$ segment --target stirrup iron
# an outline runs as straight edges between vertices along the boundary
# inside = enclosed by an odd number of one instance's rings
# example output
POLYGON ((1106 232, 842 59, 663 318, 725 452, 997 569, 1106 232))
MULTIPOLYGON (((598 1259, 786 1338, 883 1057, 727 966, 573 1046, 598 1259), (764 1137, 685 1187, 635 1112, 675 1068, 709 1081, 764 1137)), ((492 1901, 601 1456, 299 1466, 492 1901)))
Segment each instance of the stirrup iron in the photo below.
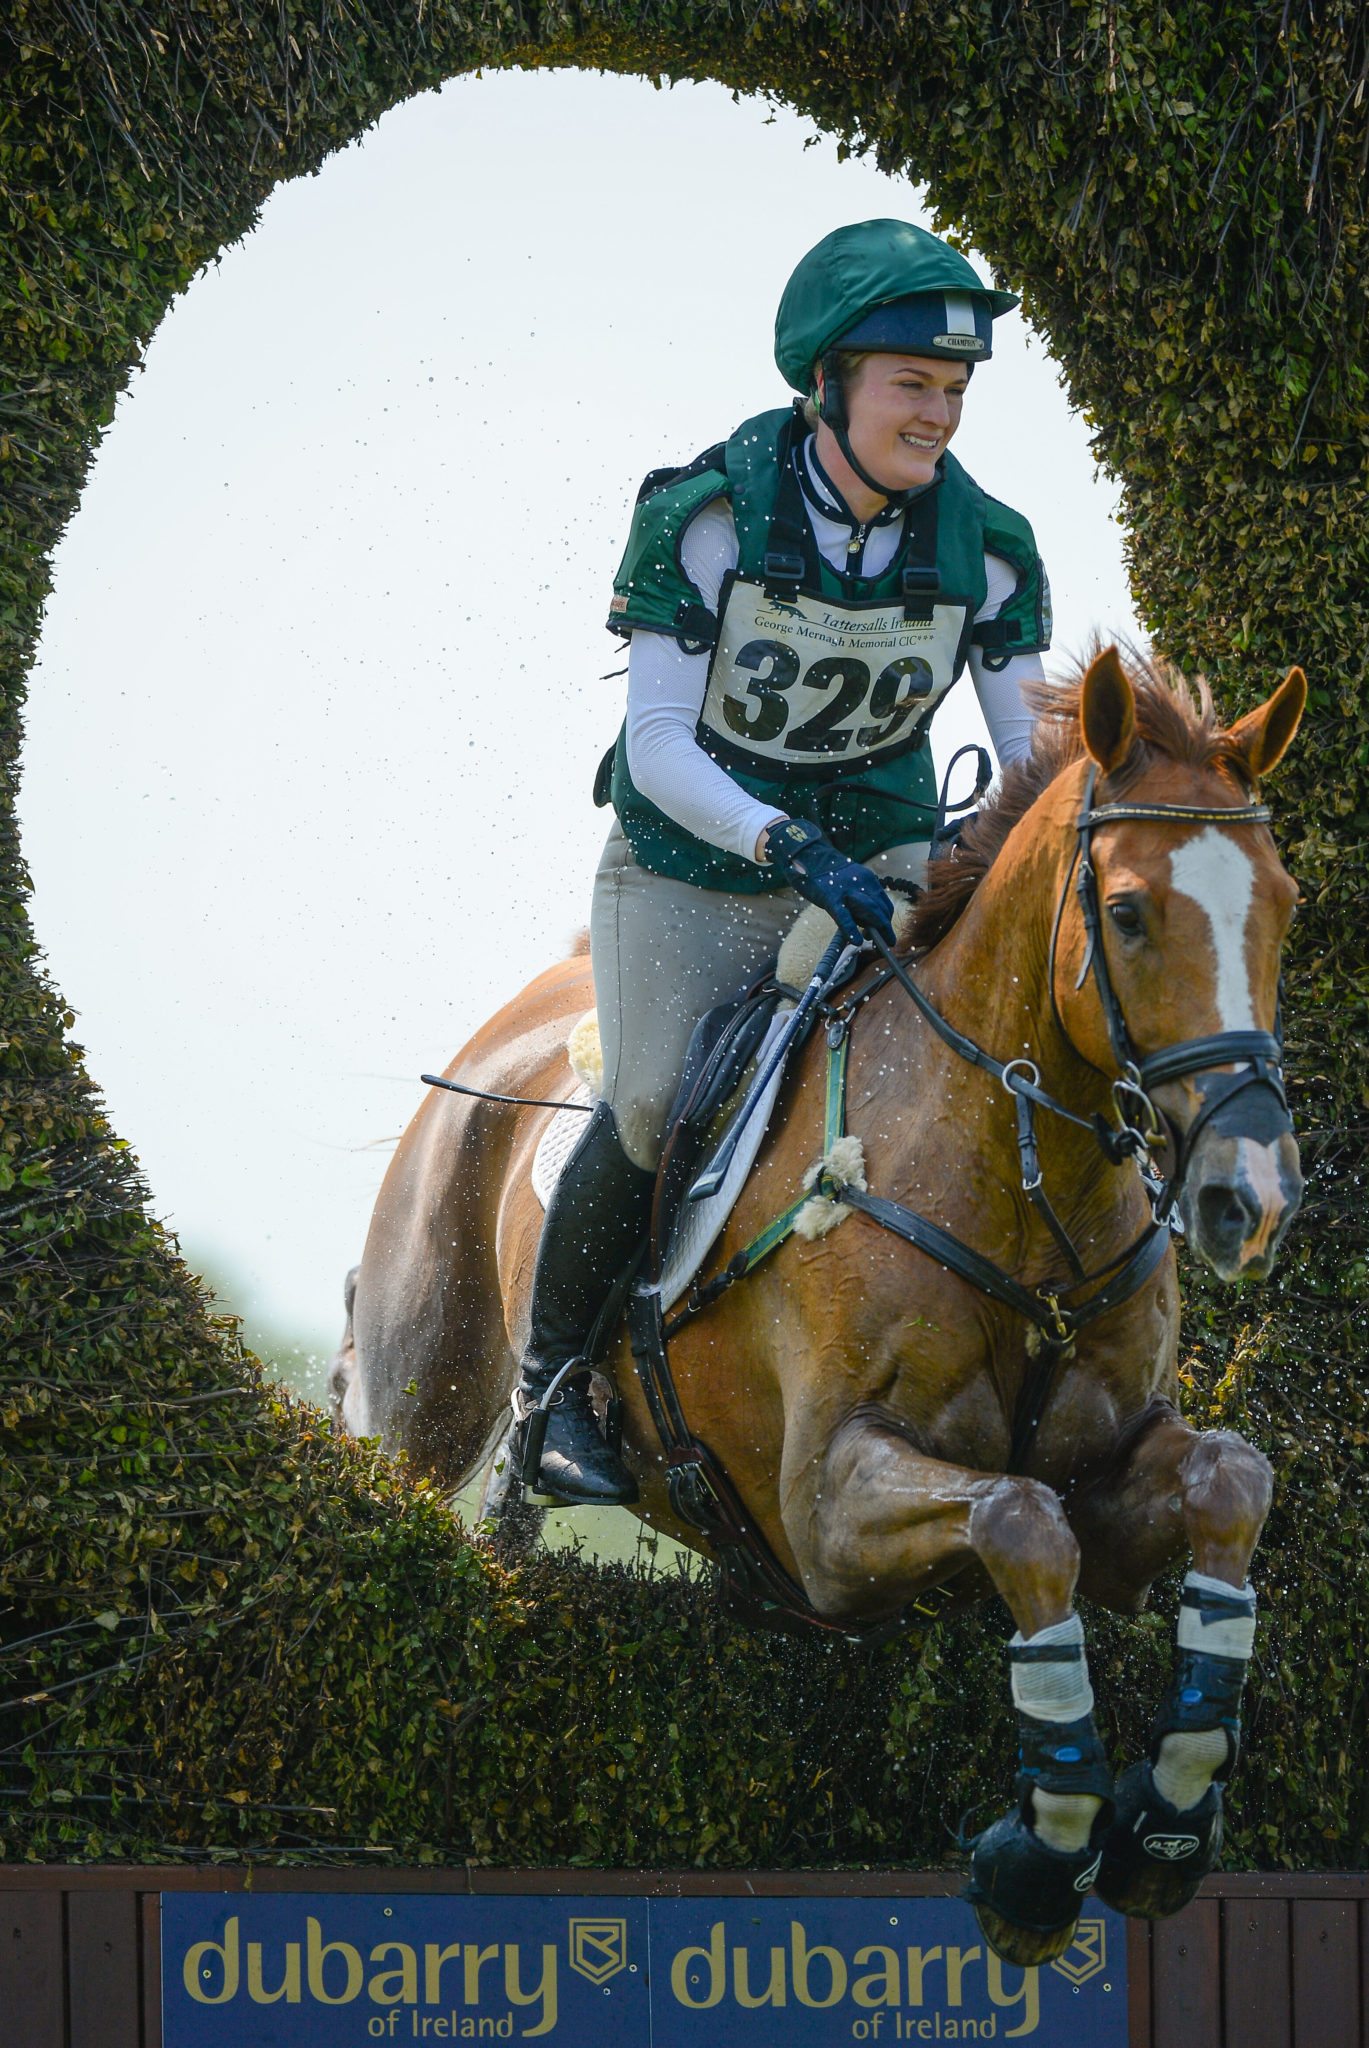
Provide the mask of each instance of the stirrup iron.
POLYGON ((563 1383, 574 1373, 582 1372, 588 1377, 591 1370, 586 1360, 574 1357, 557 1371, 540 1397, 535 1399, 520 1384, 514 1387, 510 1399, 513 1416, 513 1436, 517 1439, 519 1467, 523 1500, 526 1505, 557 1505, 539 1491, 542 1458, 551 1406, 563 1383))

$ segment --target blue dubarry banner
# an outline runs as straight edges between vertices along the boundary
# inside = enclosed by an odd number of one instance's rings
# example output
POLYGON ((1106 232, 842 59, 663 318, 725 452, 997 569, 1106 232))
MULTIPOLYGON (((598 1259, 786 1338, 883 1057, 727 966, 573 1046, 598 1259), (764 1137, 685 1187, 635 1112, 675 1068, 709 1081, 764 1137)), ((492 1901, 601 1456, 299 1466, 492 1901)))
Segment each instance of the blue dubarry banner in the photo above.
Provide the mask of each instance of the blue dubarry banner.
POLYGON ((1001 1964, 983 1942, 968 1905, 953 1899, 794 1897, 781 1898, 287 1894, 255 1896, 175 1892, 162 1895, 163 2048, 363 2048, 370 2042, 540 2041, 552 2048, 836 2048, 847 2043, 1030 2041, 1033 2048, 1128 2048, 1124 1921, 1090 1900, 1069 1950, 1051 1966, 1026 1971, 1001 1964))

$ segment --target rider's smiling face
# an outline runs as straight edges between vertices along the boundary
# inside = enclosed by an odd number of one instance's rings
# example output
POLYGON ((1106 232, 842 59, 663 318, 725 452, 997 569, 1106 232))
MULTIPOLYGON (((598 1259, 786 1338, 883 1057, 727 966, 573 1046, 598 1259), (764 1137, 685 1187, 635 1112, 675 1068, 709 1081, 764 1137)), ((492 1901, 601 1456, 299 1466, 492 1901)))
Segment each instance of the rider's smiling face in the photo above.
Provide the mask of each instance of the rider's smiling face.
POLYGON ((933 481, 936 464, 959 426, 968 377, 964 365, 935 357, 873 353, 865 356, 845 386, 850 440, 856 457, 869 473, 896 490, 913 489, 933 481))

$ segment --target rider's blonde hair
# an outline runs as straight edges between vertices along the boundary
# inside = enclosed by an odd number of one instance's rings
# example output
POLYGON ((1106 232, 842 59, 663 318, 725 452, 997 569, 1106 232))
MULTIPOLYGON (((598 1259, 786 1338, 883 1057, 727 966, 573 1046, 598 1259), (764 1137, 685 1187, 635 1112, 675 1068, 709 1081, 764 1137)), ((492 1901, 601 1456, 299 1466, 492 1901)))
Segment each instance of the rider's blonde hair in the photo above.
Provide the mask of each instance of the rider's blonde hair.
MULTIPOLYGON (((875 350, 836 352, 831 360, 844 391, 849 391, 861 367, 875 350)), ((820 421, 815 396, 811 395, 804 400, 803 414, 806 425, 815 431, 820 421)))

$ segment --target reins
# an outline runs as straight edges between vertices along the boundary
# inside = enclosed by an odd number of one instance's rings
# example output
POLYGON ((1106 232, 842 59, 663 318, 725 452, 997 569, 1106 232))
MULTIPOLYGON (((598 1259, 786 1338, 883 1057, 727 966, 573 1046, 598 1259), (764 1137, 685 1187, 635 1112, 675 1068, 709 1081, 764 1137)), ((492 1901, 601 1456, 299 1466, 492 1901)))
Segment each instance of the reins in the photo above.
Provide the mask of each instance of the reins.
MULTIPOLYGON (((1022 1190, 1044 1222, 1070 1270, 1071 1285, 1054 1291, 1028 1290, 963 1244, 955 1257, 947 1259, 944 1244, 935 1253, 979 1287, 1035 1321, 1051 1342, 1067 1346, 1077 1329, 1126 1295, 1114 1295, 1111 1285, 1089 1301, 1085 1310, 1068 1311, 1059 1296, 1103 1279, 1119 1265, 1133 1288, 1140 1286, 1158 1261, 1158 1255, 1147 1257, 1155 1239, 1168 1236, 1158 1214, 1139 1242, 1098 1274, 1090 1276, 1045 1190, 1036 1139, 1035 1111, 1042 1107, 1095 1137, 1112 1165, 1141 1152, 1128 1129, 1115 1130, 1101 1117, 1081 1117, 1041 1087, 1039 1069, 1026 1057, 1001 1062, 946 1020, 878 935, 874 942, 893 978, 913 1000, 920 1013, 950 1048, 999 1081, 1015 1101, 1022 1190), (1050 1321, 1042 1322, 1041 1303, 1045 1303, 1050 1321)), ((909 1211, 889 1202, 866 1212, 893 1229, 896 1215, 904 1223, 898 1234, 906 1235, 909 1211)), ((924 1232, 946 1240, 949 1234, 917 1217, 924 1232)), ((865 1199, 851 1204, 866 1209, 865 1199)))

